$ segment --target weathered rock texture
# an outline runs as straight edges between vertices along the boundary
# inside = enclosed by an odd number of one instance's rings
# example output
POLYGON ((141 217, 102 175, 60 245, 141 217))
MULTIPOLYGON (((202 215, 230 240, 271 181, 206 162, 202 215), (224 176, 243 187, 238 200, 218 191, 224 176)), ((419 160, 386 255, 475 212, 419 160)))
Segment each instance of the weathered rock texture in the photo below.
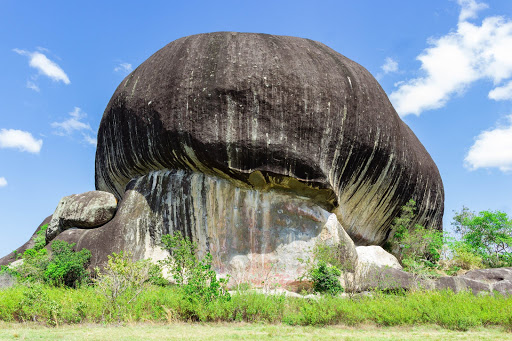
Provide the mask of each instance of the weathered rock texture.
POLYGON ((58 234, 67 229, 72 227, 89 228, 93 228, 98 227, 106 223, 112 219, 115 213, 117 206, 117 200, 111 193, 100 191, 91 191, 80 194, 75 194, 62 198, 53 214, 46 231, 46 241, 48 242, 55 238, 58 234))
MULTIPOLYGON (((219 32, 185 37, 172 42, 145 61, 119 85, 106 109, 99 128, 96 158, 96 189, 113 193, 119 199, 126 197, 125 188, 131 180, 159 169, 183 169, 227 179, 238 187, 264 191, 278 189, 310 199, 328 212, 334 212, 356 244, 382 244, 388 236, 391 222, 405 203, 412 198, 418 203, 416 223, 432 228, 441 228, 444 196, 442 181, 436 166, 418 139, 396 113, 383 90, 367 70, 321 43, 299 38, 261 34, 219 32)), ((191 209, 183 221, 208 219, 191 209)), ((247 227, 233 227, 230 233, 241 234, 247 227)), ((282 236, 272 231, 262 231, 263 235, 282 236)), ((227 203, 219 202, 216 209, 224 208, 227 203)), ((240 240, 235 249, 249 242, 240 240)))
POLYGON ((239 280, 260 282, 266 276, 275 283, 284 284, 295 281, 303 273, 304 265, 298 259, 309 259, 315 243, 319 242, 341 248, 341 253, 348 267, 354 267, 358 257, 353 243, 348 237, 334 214, 327 211, 308 198, 290 196, 286 192, 272 191, 265 192, 237 187, 227 180, 185 170, 163 170, 155 171, 131 181, 112 221, 97 229, 74 229, 63 232, 56 238, 77 244, 77 249, 86 248, 94 250, 91 264, 102 264, 110 253, 125 250, 132 251, 136 259, 149 258, 156 260, 165 258, 168 254, 160 248, 161 235, 180 231, 197 242, 201 253, 210 252, 214 260, 214 265, 219 273, 230 273, 239 280))

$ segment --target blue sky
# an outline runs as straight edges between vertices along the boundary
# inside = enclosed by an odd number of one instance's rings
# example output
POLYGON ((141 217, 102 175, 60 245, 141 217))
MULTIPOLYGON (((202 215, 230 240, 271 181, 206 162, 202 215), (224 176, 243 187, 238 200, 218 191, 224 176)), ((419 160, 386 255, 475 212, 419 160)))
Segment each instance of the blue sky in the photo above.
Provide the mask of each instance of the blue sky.
POLYGON ((318 1, 150 1, 146 2, 124 1, 38 1, 0 0, 0 168, 0 257, 25 242, 40 222, 54 211, 61 197, 94 189, 94 161, 96 132, 104 110, 116 87, 129 72, 167 43, 187 35, 217 31, 257 32, 304 37, 322 42, 367 68, 379 81, 405 122, 411 127, 438 165, 445 187, 445 228, 449 227, 454 211, 466 206, 475 211, 488 209, 512 212, 512 1, 437 0, 421 1, 400 0, 318 1))

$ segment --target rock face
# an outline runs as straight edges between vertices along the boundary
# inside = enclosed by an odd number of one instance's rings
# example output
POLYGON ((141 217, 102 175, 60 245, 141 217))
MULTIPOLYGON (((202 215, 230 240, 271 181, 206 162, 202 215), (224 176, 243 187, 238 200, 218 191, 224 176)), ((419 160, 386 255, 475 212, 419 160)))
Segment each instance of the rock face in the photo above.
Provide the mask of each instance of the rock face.
POLYGON ((167 255, 155 241, 160 241, 161 235, 180 230, 197 242, 201 253, 208 251, 213 255, 215 267, 220 274, 229 273, 238 280, 246 282, 255 281, 261 282, 262 277, 269 276, 277 284, 286 284, 294 281, 304 272, 304 265, 297 259, 308 259, 315 244, 319 242, 339 248, 348 267, 354 267, 357 257, 354 245, 339 223, 335 215, 327 211, 308 198, 292 197, 285 192, 273 191, 264 192, 235 186, 230 181, 199 173, 181 170, 164 170, 152 172, 129 182, 124 198, 113 220, 100 228, 87 230, 79 229, 68 230, 60 234, 57 239, 77 243, 77 247, 95 250, 91 263, 100 265, 112 251, 131 250, 136 258, 164 259, 167 255))
POLYGON ((113 195, 107 192, 97 191, 91 191, 85 193, 72 195, 62 198, 57 207, 54 213, 46 231, 46 240, 48 242, 55 238, 58 234, 67 229, 72 227, 89 228, 93 228, 98 227, 106 223, 113 218, 115 212, 117 207, 117 200, 113 195))
POLYGON ((262 191, 279 190, 310 199, 325 210, 334 214, 357 245, 384 243, 390 231, 390 224, 403 205, 411 198, 418 202, 416 222, 429 228, 441 228, 444 203, 443 185, 437 168, 427 152, 409 128, 398 116, 377 81, 361 66, 319 42, 299 38, 261 34, 218 32, 185 37, 172 42, 157 52, 137 68, 119 85, 106 109, 99 128, 96 158, 96 189, 112 193, 119 199, 125 198, 125 189, 132 179, 143 176, 154 170, 175 169, 189 170, 229 180, 238 187, 262 191))

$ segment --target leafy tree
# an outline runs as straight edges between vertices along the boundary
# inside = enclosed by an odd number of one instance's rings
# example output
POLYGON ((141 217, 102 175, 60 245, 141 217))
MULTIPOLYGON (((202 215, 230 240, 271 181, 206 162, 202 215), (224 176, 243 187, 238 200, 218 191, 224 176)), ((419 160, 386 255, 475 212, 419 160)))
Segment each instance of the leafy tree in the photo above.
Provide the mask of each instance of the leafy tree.
POLYGON ((212 266, 212 257, 209 252, 202 258, 197 257, 197 244, 189 239, 182 236, 181 232, 176 232, 172 235, 166 235, 162 236, 162 242, 165 248, 171 255, 161 262, 164 266, 168 268, 175 281, 184 291, 186 297, 191 301, 199 301, 207 303, 212 301, 218 298, 229 299, 230 296, 225 289, 226 279, 218 279, 215 271, 212 266))
POLYGON ((506 213, 499 211, 482 211, 477 215, 465 207, 458 213, 454 217, 452 224, 455 227, 455 231, 461 235, 461 239, 468 247, 473 252, 482 258, 484 263, 488 266, 495 267, 512 265, 512 219, 509 218, 506 213))

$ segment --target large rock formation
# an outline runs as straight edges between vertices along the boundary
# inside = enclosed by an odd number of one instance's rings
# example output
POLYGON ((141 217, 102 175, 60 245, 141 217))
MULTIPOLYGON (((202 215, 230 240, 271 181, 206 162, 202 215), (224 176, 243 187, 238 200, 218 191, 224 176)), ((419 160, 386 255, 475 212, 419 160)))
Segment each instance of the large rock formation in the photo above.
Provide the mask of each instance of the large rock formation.
POLYGON ((119 85, 106 109, 99 128, 96 158, 96 189, 111 192, 122 200, 127 184, 133 179, 159 169, 185 169, 227 179, 239 187, 264 191, 277 189, 308 198, 328 211, 336 213, 340 222, 357 244, 382 244, 390 233, 390 224, 403 205, 412 197, 418 204, 416 222, 430 228, 440 229, 442 224, 444 193, 441 179, 435 163, 410 129, 397 115, 383 90, 367 70, 321 43, 301 38, 246 33, 216 32, 185 37, 172 42, 145 61, 119 85))
MULTIPOLYGON (((180 38, 157 52, 126 77, 116 90, 106 109, 99 128, 96 158, 96 190, 112 193, 120 202, 113 220, 93 230, 76 219, 49 229, 48 239, 55 237, 92 250, 92 265, 100 265, 111 252, 130 251, 138 258, 162 259, 167 254, 160 249, 160 235, 179 230, 196 241, 201 252, 211 252, 218 272, 232 272, 237 269, 245 276, 260 280, 273 271, 281 284, 294 281, 302 269, 297 258, 307 258, 315 244, 320 242, 337 247, 347 269, 353 272, 357 265, 356 245, 381 245, 389 238, 391 222, 411 198, 418 204, 414 223, 441 230, 444 195, 442 182, 436 166, 425 149, 405 123, 399 118, 379 84, 363 67, 318 42, 299 38, 261 34, 218 32, 180 38)), ((58 208, 53 220, 57 221, 61 215, 58 208)))

